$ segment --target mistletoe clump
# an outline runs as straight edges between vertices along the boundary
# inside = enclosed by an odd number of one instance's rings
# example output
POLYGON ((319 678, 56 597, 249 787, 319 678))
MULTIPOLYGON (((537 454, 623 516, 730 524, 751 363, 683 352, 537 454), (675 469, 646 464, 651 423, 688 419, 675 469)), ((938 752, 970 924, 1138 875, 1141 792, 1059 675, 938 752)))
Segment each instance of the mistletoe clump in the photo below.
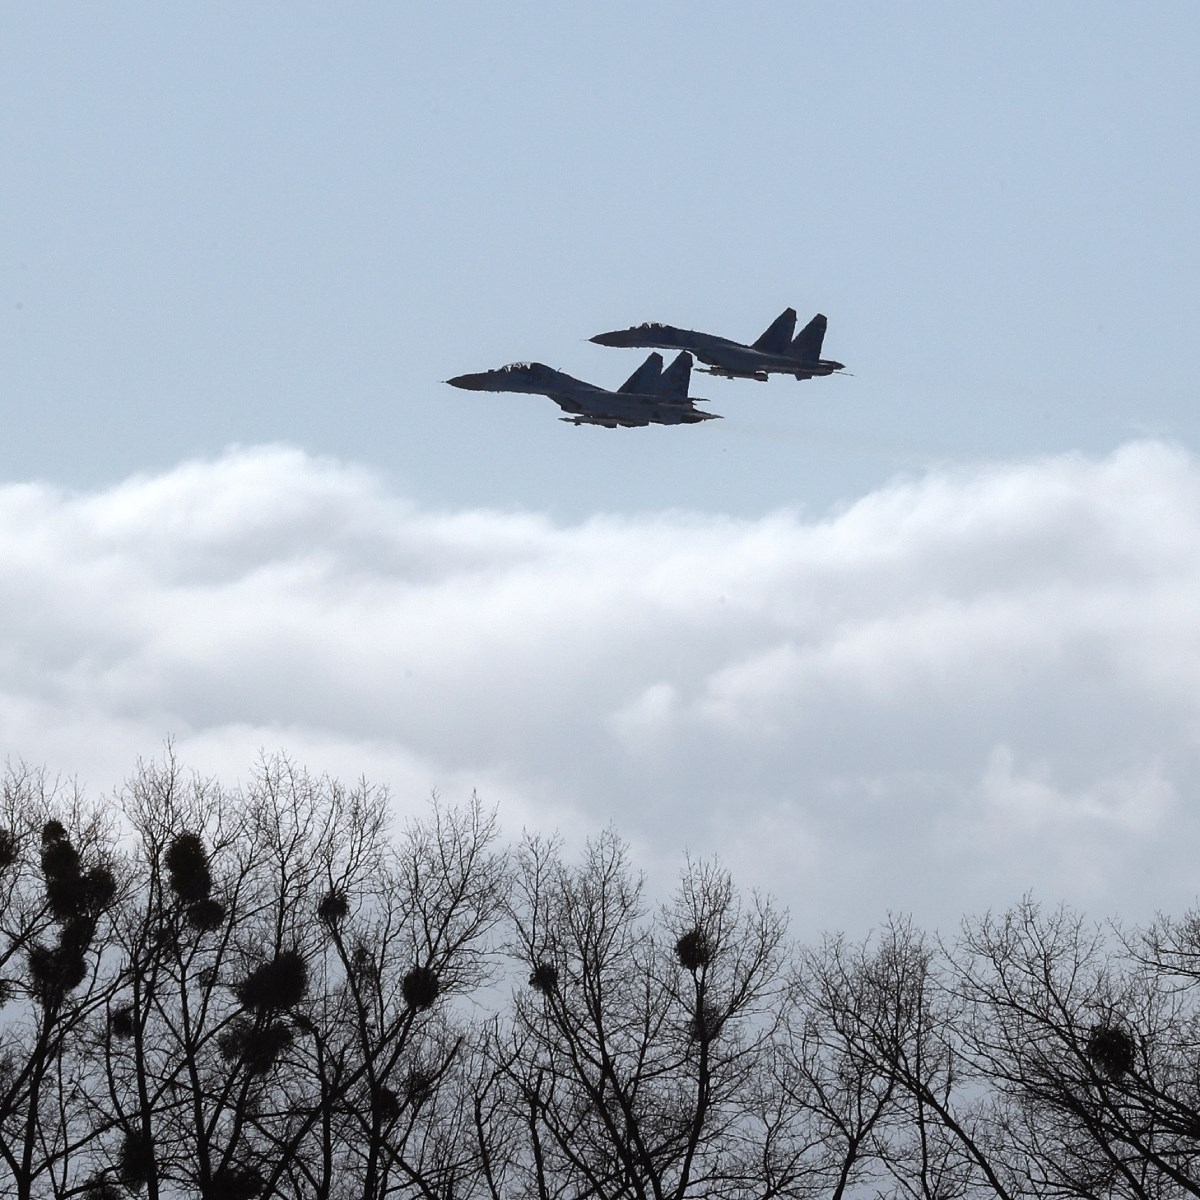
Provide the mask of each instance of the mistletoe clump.
POLYGON ((0 873, 17 861, 19 850, 19 844, 16 835, 10 830, 4 827, 0 827, 0 873))
POLYGON ((1129 1034, 1114 1025, 1097 1025, 1091 1031, 1086 1046, 1087 1055, 1102 1074, 1115 1081, 1133 1069, 1135 1058, 1135 1045, 1129 1034))
POLYGON ((139 1190, 149 1179, 153 1164, 153 1152, 151 1143, 141 1132, 128 1131, 123 1141, 118 1166, 118 1173, 122 1182, 130 1189, 139 1190))
POLYGON ((265 1184, 262 1174, 256 1168, 227 1165, 219 1168, 213 1175, 209 1185, 203 1191, 203 1200, 255 1200, 263 1191, 265 1184))
POLYGON ((85 949, 71 940, 60 939, 59 945, 48 946, 38 943, 33 945, 28 952, 28 960, 31 989, 34 995, 49 1009, 62 1003, 66 995, 82 983, 87 973, 85 949))
POLYGON ((378 966, 370 949, 364 942, 359 941, 354 944, 350 958, 349 969, 356 978, 369 985, 378 981, 380 972, 378 966))
POLYGON ((83 874, 46 878, 46 894, 52 914, 57 920, 68 922, 94 919, 110 905, 116 896, 116 884, 113 874, 107 867, 98 866, 83 874))
POLYGON ((543 961, 536 964, 528 979, 529 985, 544 995, 553 994, 558 988, 558 970, 554 965, 548 962, 543 961))
POLYGON ((249 1074, 253 1076, 264 1075, 274 1067, 282 1055, 292 1044, 294 1036, 289 1025, 281 1021, 272 1021, 252 1033, 242 1045, 241 1056, 249 1074))
POLYGON ((60 922, 58 944, 51 946, 37 941, 28 949, 30 989, 47 1008, 56 1008, 88 975, 88 951, 96 926, 96 906, 107 904, 115 892, 112 874, 107 868, 96 868, 83 877, 79 875, 79 861, 59 822, 49 821, 42 833, 43 869, 46 874, 46 892, 51 911, 60 922))
POLYGON ((405 1002, 411 1009, 424 1010, 432 1007, 439 993, 440 985, 437 973, 429 966, 416 966, 406 973, 402 981, 402 991, 405 1002))
POLYGON ((43 836, 43 848, 41 854, 41 861, 44 875, 49 878, 73 878, 78 876, 80 862, 78 853, 70 841, 64 836, 56 836, 47 841, 43 836))
POLYGON ((56 841, 66 840, 67 834, 64 825, 56 819, 50 819, 42 826, 41 839, 43 846, 47 846, 56 841))
POLYGON ((120 1039, 127 1039, 133 1036, 135 1030, 133 1005, 125 1004, 114 1010, 111 1015, 109 1025, 112 1035, 120 1039))
POLYGON ((341 889, 336 888, 329 891, 318 904, 317 911, 319 918, 326 924, 332 927, 338 925, 349 913, 349 902, 345 892, 341 889))
POLYGON ((218 1037, 218 1046, 223 1058, 230 1063, 242 1062, 250 1076, 261 1076, 267 1074, 275 1065, 294 1040, 293 1031, 287 1023, 277 1020, 262 1024, 253 1022, 244 1017, 237 1017, 218 1037))
POLYGON ((94 918, 112 903, 116 895, 116 881, 109 867, 97 866, 83 874, 78 852, 67 837, 60 823, 52 820, 43 828, 41 859, 46 897, 52 915, 57 921, 69 922, 94 918))
POLYGON ((221 1055, 226 1061, 231 1062, 241 1058, 244 1046, 252 1034, 254 1025, 242 1015, 233 1019, 229 1024, 216 1038, 221 1055))
POLYGON ((303 999, 308 987, 307 968, 302 955, 294 949, 279 954, 272 960, 254 969, 237 988, 238 999, 244 1007, 257 1013, 292 1008, 303 999))
POLYGON ((675 944, 675 952, 680 965, 690 971, 697 971, 708 965, 711 960, 711 948, 707 936, 700 929, 693 929, 684 933, 675 944))
POLYGON ((186 910, 185 919, 191 927, 202 933, 212 931, 220 927, 224 920, 226 912, 225 907, 220 901, 210 898, 206 898, 191 903, 186 910))
POLYGON ((85 887, 82 879, 78 852, 66 837, 64 830, 60 836, 58 832, 62 827, 58 822, 49 822, 43 831, 41 861, 46 897, 52 914, 56 920, 67 920, 78 915, 83 907, 85 887), (51 830, 51 836, 47 839, 46 830, 51 830))
POLYGON ((382 1122, 386 1123, 394 1120, 400 1115, 400 1102, 397 1093, 391 1088, 384 1085, 377 1085, 372 1092, 372 1108, 382 1122))
POLYGON ((165 859, 170 887, 180 901, 186 904, 207 899, 212 889, 212 879, 206 850, 200 837, 193 833, 184 832, 174 837, 165 854, 165 859))
POLYGON ((97 866, 88 871, 83 880, 83 907, 86 912, 97 915, 109 906, 116 897, 116 882, 111 870, 104 866, 97 866))

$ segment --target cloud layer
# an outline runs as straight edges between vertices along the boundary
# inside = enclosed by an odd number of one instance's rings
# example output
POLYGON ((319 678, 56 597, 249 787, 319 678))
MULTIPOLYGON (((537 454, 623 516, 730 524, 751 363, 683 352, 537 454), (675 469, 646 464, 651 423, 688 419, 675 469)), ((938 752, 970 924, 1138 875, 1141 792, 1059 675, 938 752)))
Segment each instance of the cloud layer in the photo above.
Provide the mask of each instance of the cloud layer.
POLYGON ((82 496, 35 484, 0 487, 0 725, 4 752, 107 791, 171 735, 186 765, 243 778, 261 749, 283 750, 312 769, 389 783, 403 808, 437 788, 449 798, 475 790, 500 805, 505 828, 560 826, 573 837, 613 819, 650 869, 672 873, 682 851, 720 852, 744 884, 771 888, 791 905, 798 930, 864 925, 893 908, 948 927, 961 911, 1012 902, 1024 892, 1137 915, 1189 902, 1195 893, 1200 677, 1200 463, 1178 448, 1142 441, 1097 461, 1075 456, 941 471, 891 485, 820 521, 781 511, 752 521, 666 512, 559 526, 536 514, 419 509, 361 470, 277 446, 242 450, 82 496))

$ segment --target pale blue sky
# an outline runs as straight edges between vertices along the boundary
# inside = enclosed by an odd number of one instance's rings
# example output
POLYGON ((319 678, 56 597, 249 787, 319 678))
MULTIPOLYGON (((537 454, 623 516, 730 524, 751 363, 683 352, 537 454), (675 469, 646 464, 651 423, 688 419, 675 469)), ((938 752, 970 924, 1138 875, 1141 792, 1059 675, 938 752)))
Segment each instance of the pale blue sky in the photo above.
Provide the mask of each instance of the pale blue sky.
POLYGON ((1200 315, 1199 7, 1190 3, 922 4, 705 4, 288 4, 7 5, 0 16, 0 356, 4 363, 0 477, 92 486, 239 443, 283 441, 371 466, 420 502, 538 508, 563 517, 674 505, 739 514, 799 503, 814 511, 929 463, 1075 449, 1101 453, 1145 429, 1196 446, 1195 344, 1200 315), (826 352, 848 363, 855 378, 764 384, 697 378, 693 388, 727 419, 692 428, 611 431, 564 426, 548 400, 454 393, 440 379, 532 357, 605 385, 619 384, 641 358, 585 342, 596 331, 652 318, 751 339, 786 305, 830 316, 826 352))
POLYGON ((951 927, 963 910, 1010 904, 1027 891, 1133 917, 1190 901, 1200 845, 1200 431, 1195 388, 1200 268, 1200 4, 1187 3, 662 4, 7 4, 0 15, 0 756, 43 764, 102 794, 172 736, 185 764, 235 781, 264 747, 319 771, 386 782, 408 810, 432 789, 498 803, 506 830, 560 828, 574 839, 615 819, 660 881, 684 852, 724 854, 743 882, 776 890, 805 928, 869 924, 891 908, 951 927), (591 333, 653 319, 752 339, 786 306, 830 317, 826 348, 854 377, 762 384, 696 377, 724 422, 620 431, 564 426, 549 400, 451 390, 445 378, 531 357, 611 387, 630 375, 642 355, 590 345, 591 333))

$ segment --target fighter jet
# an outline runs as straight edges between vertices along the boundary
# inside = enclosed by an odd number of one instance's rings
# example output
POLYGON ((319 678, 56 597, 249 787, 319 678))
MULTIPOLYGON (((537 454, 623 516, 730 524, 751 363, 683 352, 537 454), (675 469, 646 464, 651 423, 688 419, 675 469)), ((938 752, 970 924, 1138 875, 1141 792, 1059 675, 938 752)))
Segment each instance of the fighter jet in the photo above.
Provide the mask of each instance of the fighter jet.
POLYGON ((450 385, 471 390, 532 393, 548 396, 570 415, 559 419, 575 425, 597 425, 610 428, 698 422, 713 419, 718 415, 697 409, 688 395, 692 357, 683 351, 664 372, 662 355, 653 352, 616 392, 586 383, 538 362, 516 363, 491 371, 457 376, 446 381, 450 385))
POLYGON ((797 316, 793 308, 787 308, 753 344, 747 345, 717 336, 657 323, 647 323, 621 330, 598 334, 591 341, 605 346, 679 348, 688 350, 708 366, 707 373, 730 378, 744 378, 766 381, 770 374, 789 374, 800 380, 829 375, 843 369, 844 364, 819 357, 828 321, 823 314, 818 314, 793 338, 797 316))

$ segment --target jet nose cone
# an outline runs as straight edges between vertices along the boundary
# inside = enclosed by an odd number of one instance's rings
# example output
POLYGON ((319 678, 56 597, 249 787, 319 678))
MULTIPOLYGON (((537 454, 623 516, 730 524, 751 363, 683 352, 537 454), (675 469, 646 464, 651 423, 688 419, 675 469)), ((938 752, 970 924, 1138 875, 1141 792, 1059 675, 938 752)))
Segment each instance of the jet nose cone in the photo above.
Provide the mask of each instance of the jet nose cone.
POLYGON ((594 335, 589 340, 594 343, 605 346, 623 346, 627 344, 628 331, 611 331, 594 335))
POLYGON ((451 378, 445 381, 448 385, 470 390, 485 390, 487 386, 487 374, 474 373, 476 374, 465 374, 451 378))

